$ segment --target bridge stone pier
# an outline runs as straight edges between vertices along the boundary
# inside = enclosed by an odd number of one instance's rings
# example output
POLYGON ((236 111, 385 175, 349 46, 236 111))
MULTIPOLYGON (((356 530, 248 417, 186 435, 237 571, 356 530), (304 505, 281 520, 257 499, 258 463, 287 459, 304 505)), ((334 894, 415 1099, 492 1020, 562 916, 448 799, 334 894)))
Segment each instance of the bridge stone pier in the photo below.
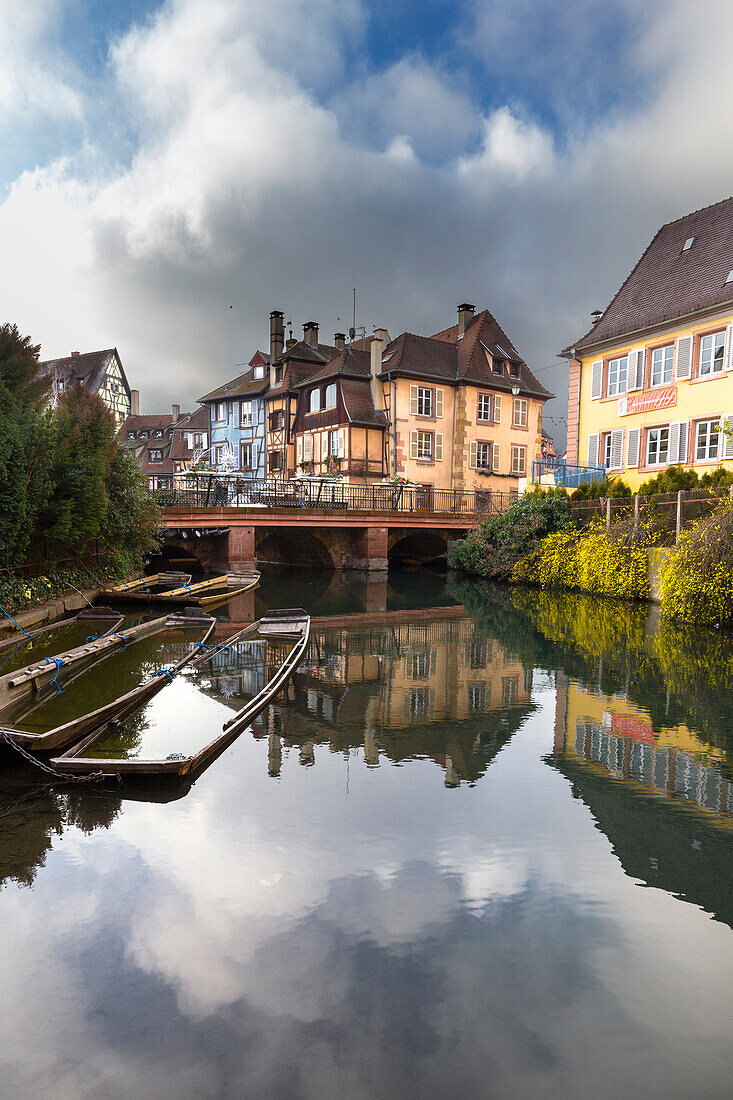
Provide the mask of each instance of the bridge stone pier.
POLYGON ((237 507, 197 508, 167 507, 160 529, 166 546, 179 548, 194 556, 205 570, 238 573, 270 564, 306 568, 364 571, 373 574, 384 573, 393 561, 426 562, 445 557, 447 542, 465 535, 472 525, 467 518, 426 513, 340 514, 293 510, 278 512, 237 507))

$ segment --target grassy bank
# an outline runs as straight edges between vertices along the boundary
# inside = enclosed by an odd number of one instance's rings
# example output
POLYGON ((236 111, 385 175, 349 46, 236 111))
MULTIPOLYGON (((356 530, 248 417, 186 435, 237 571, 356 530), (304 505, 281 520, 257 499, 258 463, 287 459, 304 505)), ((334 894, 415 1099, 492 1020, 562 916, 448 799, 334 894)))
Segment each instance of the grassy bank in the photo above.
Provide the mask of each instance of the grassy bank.
MULTIPOLYGON (((53 599, 67 595, 75 589, 84 589, 104 587, 124 578, 124 572, 118 572, 106 566, 93 564, 53 571, 33 576, 16 576, 12 575, 0 576, 0 606, 13 615, 20 612, 38 607, 53 599)), ((0 620, 8 621, 0 612, 0 620)))

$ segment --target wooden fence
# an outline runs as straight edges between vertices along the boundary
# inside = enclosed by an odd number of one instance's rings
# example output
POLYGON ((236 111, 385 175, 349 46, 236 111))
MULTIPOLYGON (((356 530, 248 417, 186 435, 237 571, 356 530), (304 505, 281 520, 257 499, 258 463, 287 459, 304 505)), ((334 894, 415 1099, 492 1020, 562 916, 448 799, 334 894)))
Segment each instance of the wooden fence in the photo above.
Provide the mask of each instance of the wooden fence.
POLYGON ((584 525, 596 519, 602 519, 609 530, 614 524, 634 518, 635 523, 654 520, 661 533, 663 544, 672 545, 677 541, 682 530, 703 517, 708 515, 724 500, 733 498, 733 487, 705 489, 683 490, 674 493, 627 497, 612 497, 572 502, 569 505, 570 514, 577 523, 584 525))

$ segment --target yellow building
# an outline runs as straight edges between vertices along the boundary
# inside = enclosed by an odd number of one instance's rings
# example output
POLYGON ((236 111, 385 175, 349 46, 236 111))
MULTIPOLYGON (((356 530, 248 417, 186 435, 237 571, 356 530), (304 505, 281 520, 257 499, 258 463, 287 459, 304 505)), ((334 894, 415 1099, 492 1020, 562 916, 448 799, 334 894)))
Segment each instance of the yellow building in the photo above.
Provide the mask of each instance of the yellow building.
POLYGON ((621 476, 632 488, 675 463, 693 468, 701 474, 733 463, 733 440, 725 432, 729 417, 733 424, 733 199, 727 199, 663 226, 605 311, 586 335, 562 353, 569 361, 568 460, 583 466, 602 466, 609 474, 621 476))

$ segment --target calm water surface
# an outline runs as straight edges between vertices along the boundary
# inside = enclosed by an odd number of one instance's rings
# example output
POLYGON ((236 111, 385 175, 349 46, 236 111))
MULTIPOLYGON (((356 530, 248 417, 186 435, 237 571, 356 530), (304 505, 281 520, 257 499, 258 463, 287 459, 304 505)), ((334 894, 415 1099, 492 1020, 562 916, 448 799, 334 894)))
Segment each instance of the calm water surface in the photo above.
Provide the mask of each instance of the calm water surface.
MULTIPOLYGON (((329 575, 265 577, 261 591, 228 610, 232 624, 273 605, 302 604, 315 615, 309 652, 286 693, 191 786, 126 798, 43 788, 7 760, 0 775, 0 990, 0 1095, 10 1097, 589 1097, 717 1097, 730 1094, 733 1069, 733 786, 732 637, 661 628, 647 609, 544 593, 511 592, 425 573, 400 573, 380 582, 341 584, 329 575)), ((131 733, 160 736, 176 752, 176 737, 209 739, 264 679, 272 654, 224 652, 213 669, 165 689, 131 733)))

